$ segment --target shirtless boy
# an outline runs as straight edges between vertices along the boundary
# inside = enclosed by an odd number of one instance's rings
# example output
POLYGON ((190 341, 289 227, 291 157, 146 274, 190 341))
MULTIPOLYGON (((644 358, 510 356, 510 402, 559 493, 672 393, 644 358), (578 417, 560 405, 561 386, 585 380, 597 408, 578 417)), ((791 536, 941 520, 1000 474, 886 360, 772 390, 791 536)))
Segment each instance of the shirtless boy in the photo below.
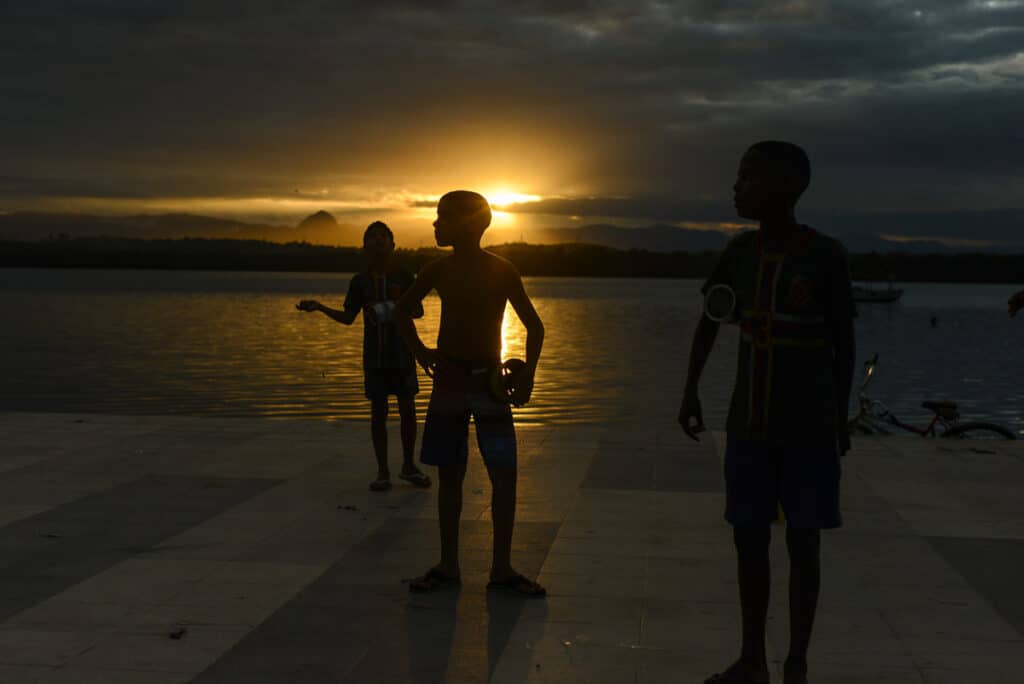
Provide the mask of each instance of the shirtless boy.
POLYGON ((437 245, 454 247, 453 253, 425 266, 414 283, 396 305, 396 319, 401 333, 424 370, 435 379, 425 421, 420 461, 438 468, 438 501, 442 560, 410 584, 410 591, 427 592, 459 582, 458 538, 462 499, 462 487, 467 465, 469 417, 473 415, 478 443, 492 486, 493 550, 489 589, 500 589, 531 597, 545 596, 543 587, 514 570, 510 558, 514 518, 517 470, 516 438, 510 406, 494 399, 487 391, 487 378, 501 362, 501 329, 506 302, 510 303, 527 330, 526 367, 513 378, 512 401, 519 406, 530 400, 545 330, 513 264, 481 248, 480 240, 492 217, 486 198, 470 191, 453 191, 440 198, 434 223, 437 245), (436 289, 442 302, 437 348, 428 348, 419 337, 411 316, 425 295, 436 289))

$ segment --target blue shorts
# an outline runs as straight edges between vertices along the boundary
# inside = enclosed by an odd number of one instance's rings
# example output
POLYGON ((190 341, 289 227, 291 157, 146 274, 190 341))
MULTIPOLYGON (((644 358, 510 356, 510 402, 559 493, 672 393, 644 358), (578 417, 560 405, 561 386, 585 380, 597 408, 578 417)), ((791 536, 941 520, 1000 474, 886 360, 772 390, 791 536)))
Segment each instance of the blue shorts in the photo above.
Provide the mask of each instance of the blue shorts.
POLYGON ((421 449, 421 460, 424 464, 441 466, 465 463, 468 458, 468 433, 469 419, 472 414, 476 430, 478 446, 487 468, 515 469, 517 464, 517 446, 511 407, 497 402, 486 392, 438 388, 436 379, 426 414, 421 449))
POLYGON ((728 436, 724 464, 726 487, 726 520, 734 526, 769 524, 777 519, 778 508, 781 503, 788 525, 795 528, 814 529, 830 529, 840 527, 842 523, 839 505, 841 466, 838 450, 835 446, 783 446, 728 436))
POLYGON ((402 397, 415 395, 419 392, 418 380, 415 368, 365 368, 364 373, 364 384, 365 396, 371 400, 385 399, 391 395, 402 397))

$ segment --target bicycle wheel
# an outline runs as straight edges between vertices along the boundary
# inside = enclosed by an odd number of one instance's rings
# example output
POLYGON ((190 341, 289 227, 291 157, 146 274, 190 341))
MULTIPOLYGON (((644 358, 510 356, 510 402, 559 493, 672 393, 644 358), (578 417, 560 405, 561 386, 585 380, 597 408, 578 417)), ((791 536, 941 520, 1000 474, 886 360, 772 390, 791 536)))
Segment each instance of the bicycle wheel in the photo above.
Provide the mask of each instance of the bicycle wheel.
POLYGON ((955 438, 984 439, 995 439, 1014 440, 1018 438, 1011 430, 1003 426, 997 424, 985 422, 968 422, 955 425, 943 433, 942 437, 955 438))

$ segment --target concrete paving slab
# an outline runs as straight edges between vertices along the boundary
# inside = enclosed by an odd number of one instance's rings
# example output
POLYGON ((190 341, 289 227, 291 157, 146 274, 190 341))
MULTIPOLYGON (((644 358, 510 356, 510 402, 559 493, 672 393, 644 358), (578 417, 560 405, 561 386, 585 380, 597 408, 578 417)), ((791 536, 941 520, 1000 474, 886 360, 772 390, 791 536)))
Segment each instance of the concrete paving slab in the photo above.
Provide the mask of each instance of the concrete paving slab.
MULTIPOLYGON (((693 443, 668 421, 640 430, 629 423, 522 427, 519 505, 514 557, 521 570, 548 583, 550 596, 542 602, 492 595, 484 590, 490 559, 490 488, 474 445, 465 486, 461 588, 431 596, 410 596, 404 582, 438 560, 436 491, 397 487, 382 496, 366 491, 374 467, 365 424, 341 422, 0 413, 0 426, 10 438, 0 456, 0 575, 0 682, 545 682, 696 682, 727 665, 736 655, 739 617, 731 534, 722 516, 721 462, 725 436, 709 432, 693 443)), ((1017 446, 874 438, 859 441, 844 463, 844 529, 823 535, 824 587, 810 663, 815 682, 1016 682, 1024 669, 1018 558, 1024 520, 1017 493, 1024 480, 1024 452, 1017 446)), ((774 587, 767 643, 777 680, 788 643, 786 551, 777 526, 772 553, 774 587)))

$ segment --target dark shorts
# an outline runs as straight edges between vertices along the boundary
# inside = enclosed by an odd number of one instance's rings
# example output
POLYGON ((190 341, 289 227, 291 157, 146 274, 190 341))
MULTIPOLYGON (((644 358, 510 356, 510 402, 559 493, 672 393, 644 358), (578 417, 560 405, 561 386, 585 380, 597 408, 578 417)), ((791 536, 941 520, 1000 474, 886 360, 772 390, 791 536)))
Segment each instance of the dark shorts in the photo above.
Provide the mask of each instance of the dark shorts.
POLYGON ((840 527, 842 523, 839 506, 841 465, 837 447, 823 446, 786 447, 728 436, 724 466, 726 485, 726 520, 734 526, 771 523, 776 520, 780 503, 789 527, 809 529, 828 529, 840 527))
POLYGON ((385 399, 392 394, 399 397, 412 396, 418 393, 419 389, 418 380, 415 368, 408 368, 404 369, 390 368, 373 369, 367 368, 364 372, 364 385, 365 395, 369 400, 385 399))
POLYGON ((517 444, 511 408, 497 402, 486 392, 438 388, 436 381, 431 396, 425 420, 421 451, 421 461, 425 464, 437 466, 465 463, 468 458, 468 428, 471 415, 475 424, 478 446, 487 468, 515 469, 517 461, 517 444))

